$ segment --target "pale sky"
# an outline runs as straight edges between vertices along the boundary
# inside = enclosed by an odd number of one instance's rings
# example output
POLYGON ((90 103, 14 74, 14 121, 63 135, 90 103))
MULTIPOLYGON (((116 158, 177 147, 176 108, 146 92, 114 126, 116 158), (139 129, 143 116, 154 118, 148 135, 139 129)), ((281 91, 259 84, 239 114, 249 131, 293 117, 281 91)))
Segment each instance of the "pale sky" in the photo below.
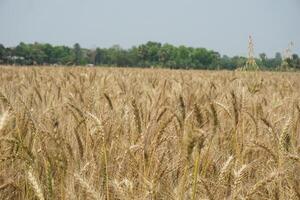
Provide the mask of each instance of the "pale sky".
POLYGON ((291 40, 295 43, 294 52, 300 54, 300 0, 0 0, 0 43, 9 46, 15 46, 22 41, 28 43, 36 42, 49 43, 55 45, 66 45, 71 46, 78 41, 85 48, 106 47, 118 44, 125 48, 151 41, 212 49, 226 55, 246 55, 248 35, 253 35, 256 55, 265 51, 270 58, 277 52, 282 52, 291 40))

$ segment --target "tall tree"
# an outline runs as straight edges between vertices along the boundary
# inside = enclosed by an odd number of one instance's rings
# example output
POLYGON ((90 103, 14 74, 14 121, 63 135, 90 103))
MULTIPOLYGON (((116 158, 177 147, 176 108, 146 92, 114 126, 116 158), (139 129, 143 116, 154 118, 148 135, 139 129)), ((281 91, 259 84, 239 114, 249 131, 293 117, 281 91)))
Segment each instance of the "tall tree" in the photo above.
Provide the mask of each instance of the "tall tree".
POLYGON ((80 45, 77 43, 76 43, 73 48, 74 54, 74 64, 79 65, 81 64, 82 58, 82 51, 80 45))
POLYGON ((265 61, 267 58, 266 54, 264 53, 260 53, 259 56, 262 61, 265 61))
POLYGON ((275 56, 275 60, 279 62, 283 61, 282 60, 282 56, 281 53, 277 52, 276 52, 275 56))
POLYGON ((259 64, 260 62, 262 66, 267 67, 267 55, 264 53, 260 53, 259 55, 260 61, 259 59, 259 64))
POLYGON ((102 64, 104 56, 104 53, 102 49, 98 48, 97 47, 95 54, 94 64, 97 65, 102 64))
POLYGON ((0 46, 0 63, 4 62, 5 52, 6 49, 5 48, 1 43, 0 46))

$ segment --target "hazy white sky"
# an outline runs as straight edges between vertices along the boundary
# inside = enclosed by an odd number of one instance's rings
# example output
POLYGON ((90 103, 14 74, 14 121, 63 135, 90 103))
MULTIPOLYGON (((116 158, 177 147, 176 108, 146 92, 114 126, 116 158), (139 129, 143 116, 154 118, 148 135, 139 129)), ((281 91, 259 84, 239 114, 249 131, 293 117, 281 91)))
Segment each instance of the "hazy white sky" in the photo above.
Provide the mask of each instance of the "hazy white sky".
POLYGON ((109 47, 115 44, 119 44, 126 48, 149 41, 155 41, 177 45, 184 45, 218 50, 221 54, 236 55, 246 55, 247 49, 247 41, 249 33, 253 36, 255 45, 255 54, 265 52, 271 57, 277 52, 282 52, 287 46, 290 40, 295 42, 294 52, 300 54, 300 0, 0 0, 0 43, 9 46, 14 46, 21 42, 40 42, 63 45, 72 45, 78 41, 83 47, 91 48, 98 47, 109 47))

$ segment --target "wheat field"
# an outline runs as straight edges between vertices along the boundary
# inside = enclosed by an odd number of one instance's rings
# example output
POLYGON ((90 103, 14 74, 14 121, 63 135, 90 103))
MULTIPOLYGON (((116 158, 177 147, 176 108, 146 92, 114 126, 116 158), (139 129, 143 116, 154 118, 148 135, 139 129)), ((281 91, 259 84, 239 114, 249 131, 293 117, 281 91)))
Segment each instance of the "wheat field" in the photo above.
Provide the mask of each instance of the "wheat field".
POLYGON ((108 200, 167 199, 173 200, 198 199, 218 200, 223 199, 254 199, 295 200, 300 198, 300 73, 205 71, 177 71, 158 69, 93 68, 67 67, 9 67, 1 66, 0 74, 0 199, 33 200, 67 200, 104 199, 108 200))

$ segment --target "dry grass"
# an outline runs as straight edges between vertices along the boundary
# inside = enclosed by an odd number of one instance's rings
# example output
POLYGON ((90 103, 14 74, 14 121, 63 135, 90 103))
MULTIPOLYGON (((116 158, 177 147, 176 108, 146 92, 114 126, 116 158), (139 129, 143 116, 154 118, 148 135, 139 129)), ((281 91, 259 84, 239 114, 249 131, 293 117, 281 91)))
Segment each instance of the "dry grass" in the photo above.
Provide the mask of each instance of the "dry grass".
POLYGON ((134 199, 207 199, 211 200, 228 199, 300 199, 300 73, 242 72, 217 72, 92 68, 19 68, 1 67, 0 75, 0 199, 75 199, 134 199))

